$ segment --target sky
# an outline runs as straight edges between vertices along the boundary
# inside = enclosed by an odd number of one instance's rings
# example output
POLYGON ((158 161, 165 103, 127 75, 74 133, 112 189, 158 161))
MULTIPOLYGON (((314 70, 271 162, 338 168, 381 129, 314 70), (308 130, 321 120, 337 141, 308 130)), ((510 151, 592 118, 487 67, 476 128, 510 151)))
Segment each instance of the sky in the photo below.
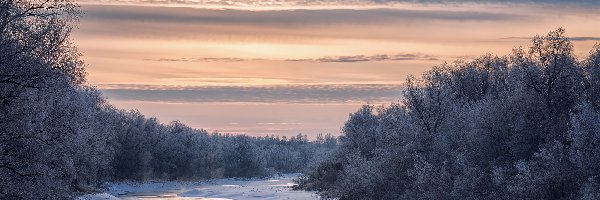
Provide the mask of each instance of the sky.
POLYGON ((88 81, 100 89, 113 105, 125 109, 137 109, 149 117, 155 117, 164 123, 177 119, 193 127, 213 131, 263 136, 269 134, 288 136, 300 133, 313 137, 318 133, 340 134, 340 129, 350 113, 356 110, 363 104, 381 105, 400 101, 403 83, 408 75, 417 76, 434 66, 459 60, 469 61, 483 54, 506 55, 519 46, 527 47, 530 38, 563 27, 574 42, 575 54, 583 59, 595 43, 600 43, 600 2, 593 0, 560 1, 556 0, 506 0, 502 1, 448 0, 267 0, 254 1, 242 0, 219 1, 215 0, 83 0, 79 2, 84 13, 72 38, 88 67, 88 81))

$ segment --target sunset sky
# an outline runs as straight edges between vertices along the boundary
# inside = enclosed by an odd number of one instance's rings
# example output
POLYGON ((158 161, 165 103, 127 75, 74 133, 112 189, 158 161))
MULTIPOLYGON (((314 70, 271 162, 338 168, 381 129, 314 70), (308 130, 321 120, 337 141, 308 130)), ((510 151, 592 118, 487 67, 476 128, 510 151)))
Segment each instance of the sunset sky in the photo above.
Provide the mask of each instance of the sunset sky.
POLYGON ((365 103, 379 105, 397 101, 401 96, 402 85, 407 75, 418 75, 434 66, 459 59, 468 60, 487 53, 506 56, 515 47, 528 45, 529 39, 537 34, 543 34, 562 26, 574 42, 575 54, 580 57, 586 56, 594 44, 600 42, 600 2, 593 0, 560 1, 556 0, 507 1, 431 0, 402 0, 396 1, 336 0, 332 1, 308 0, 221 1, 209 0, 103 0, 99 1, 79 1, 84 13, 74 36, 74 41, 88 66, 88 81, 102 90, 112 104, 125 109, 138 109, 147 116, 156 117, 163 122, 179 120, 193 127, 213 131, 261 135, 272 134, 285 135, 327 133, 339 134, 340 128, 349 114, 365 103))

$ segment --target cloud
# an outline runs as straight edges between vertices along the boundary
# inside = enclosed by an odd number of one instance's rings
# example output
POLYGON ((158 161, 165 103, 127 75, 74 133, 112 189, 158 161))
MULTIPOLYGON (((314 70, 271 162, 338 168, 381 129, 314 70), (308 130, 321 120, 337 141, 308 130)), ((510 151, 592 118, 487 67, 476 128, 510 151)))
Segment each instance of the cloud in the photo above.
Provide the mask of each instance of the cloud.
POLYGON ((407 53, 408 54, 396 54, 392 55, 384 54, 372 55, 368 56, 364 55, 344 56, 330 57, 325 57, 314 59, 289 59, 285 61, 306 62, 359 62, 380 61, 384 61, 407 60, 440 60, 432 55, 423 54, 419 53, 415 54, 411 54, 407 53))
POLYGON ((346 24, 394 24, 393 22, 424 20, 467 21, 488 21, 518 19, 522 17, 521 15, 486 12, 470 11, 434 10, 397 9, 383 8, 359 10, 355 9, 295 10, 274 10, 257 12, 248 10, 235 10, 231 9, 221 10, 197 8, 165 7, 114 5, 86 5, 82 7, 85 14, 83 19, 101 21, 115 21, 122 22, 131 21, 142 22, 188 24, 200 24, 237 25, 250 24, 254 26, 292 26, 315 25, 346 24))
POLYGON ((576 4, 597 5, 597 0, 572 0, 568 1, 560 0, 504 0, 500 1, 496 0, 263 0, 259 1, 253 0, 231 0, 225 1, 203 0, 185 1, 187 0, 99 0, 92 1, 90 0, 81 0, 80 3, 123 4, 136 4, 181 5, 195 6, 218 7, 283 7, 306 6, 321 6, 344 5, 392 5, 405 3, 418 4, 463 4, 467 3, 508 4, 510 3, 515 4, 558 4, 563 5, 576 4))
MULTIPOLYGON (((600 37, 567 37, 572 41, 600 41, 600 37)), ((531 40, 534 38, 532 37, 505 37, 500 39, 507 40, 531 40)))
POLYGON ((287 103, 347 103, 351 102, 360 103, 386 103, 397 101, 400 97, 402 93, 402 85, 396 85, 379 84, 367 85, 358 85, 295 85, 273 86, 250 87, 236 86, 206 86, 198 87, 194 86, 182 87, 157 86, 141 85, 119 85, 124 89, 119 89, 113 85, 102 85, 99 87, 108 87, 113 89, 102 89, 103 93, 110 99, 121 100, 146 101, 155 102, 243 102, 266 103, 284 102, 287 103))
MULTIPOLYGON (((82 5, 83 13, 79 29, 74 32, 81 37, 123 38, 167 40, 192 40, 209 42, 222 41, 264 42, 265 41, 278 43, 290 41, 300 44, 321 43, 343 39, 362 40, 426 40, 431 39, 430 34, 414 33, 424 27, 448 26, 448 24, 463 25, 473 22, 515 22, 530 19, 526 14, 500 13, 481 11, 459 11, 440 9, 421 10, 417 9, 391 9, 387 8, 369 9, 279 10, 257 11, 228 9, 224 10, 182 7, 164 7, 121 5, 82 5)), ((433 38, 442 41, 449 41, 438 38, 433 38)))
POLYGON ((428 61, 439 60, 438 58, 432 55, 425 54, 421 53, 399 53, 401 54, 396 54, 388 55, 390 54, 365 55, 340 56, 326 57, 315 58, 299 59, 288 59, 280 60, 260 58, 226 58, 228 57, 220 58, 211 57, 199 58, 169 58, 147 59, 143 60, 162 62, 234 62, 257 61, 277 61, 300 62, 320 62, 324 63, 331 62, 361 62, 384 61, 414 60, 424 60, 428 61))

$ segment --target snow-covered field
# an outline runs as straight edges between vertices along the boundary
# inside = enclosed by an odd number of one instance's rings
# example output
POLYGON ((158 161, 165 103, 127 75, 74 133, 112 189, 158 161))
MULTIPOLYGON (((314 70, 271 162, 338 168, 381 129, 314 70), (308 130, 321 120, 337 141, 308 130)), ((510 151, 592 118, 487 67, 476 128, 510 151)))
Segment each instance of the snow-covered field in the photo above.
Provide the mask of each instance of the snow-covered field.
POLYGON ((86 195, 78 198, 78 200, 96 200, 105 199, 109 200, 118 199, 190 199, 217 200, 242 199, 319 199, 318 195, 313 192, 299 191, 292 191, 291 188, 294 184, 292 180, 300 174, 285 174, 268 179, 251 179, 247 180, 235 179, 219 179, 202 182, 160 182, 138 183, 114 183, 109 186, 106 193, 91 195, 86 195))

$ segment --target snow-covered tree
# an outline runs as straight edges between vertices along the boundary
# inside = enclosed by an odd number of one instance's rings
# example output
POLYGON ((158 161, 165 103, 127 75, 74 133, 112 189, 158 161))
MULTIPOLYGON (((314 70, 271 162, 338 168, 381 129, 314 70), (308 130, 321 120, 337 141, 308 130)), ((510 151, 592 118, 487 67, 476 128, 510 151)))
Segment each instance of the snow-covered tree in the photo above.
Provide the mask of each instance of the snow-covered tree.
POLYGON ((301 179, 299 188, 318 190, 327 197, 346 199, 580 199, 596 199, 599 193, 597 179, 599 173, 600 115, 597 100, 600 76, 599 49, 596 45, 588 58, 579 62, 573 54, 572 45, 562 28, 543 36, 535 36, 528 49, 518 48, 508 56, 502 57, 486 55, 468 62, 460 61, 435 67, 424 73, 420 80, 409 76, 402 104, 394 104, 372 111, 368 106, 351 115, 344 127, 340 148, 301 179), (371 152, 366 157, 364 152, 371 152))

